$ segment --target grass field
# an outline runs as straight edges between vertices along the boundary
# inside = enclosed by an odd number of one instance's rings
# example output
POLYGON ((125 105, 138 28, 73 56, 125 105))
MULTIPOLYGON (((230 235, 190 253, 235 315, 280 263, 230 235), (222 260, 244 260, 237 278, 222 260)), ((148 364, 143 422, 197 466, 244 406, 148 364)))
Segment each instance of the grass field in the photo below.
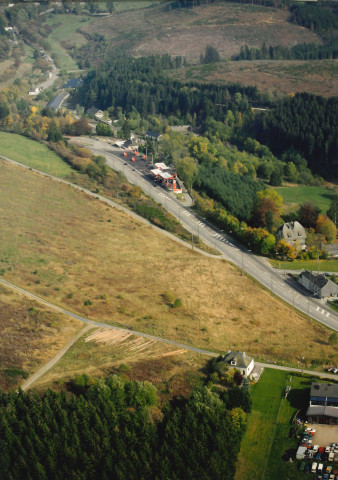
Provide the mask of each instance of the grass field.
POLYGON ((326 213, 330 205, 330 200, 334 197, 335 192, 324 187, 294 186, 289 187, 278 187, 274 189, 282 196, 284 201, 285 209, 289 211, 294 210, 300 205, 307 201, 311 202, 320 209, 322 213, 326 213))
POLYGON ((287 479, 294 480, 304 478, 304 474, 298 471, 298 462, 290 463, 282 461, 282 456, 285 450, 297 448, 297 441, 289 436, 291 421, 297 411, 308 406, 311 382, 316 379, 306 376, 290 375, 290 373, 269 369, 265 369, 259 382, 252 387, 251 392, 253 403, 252 412, 249 416, 248 427, 243 440, 235 480, 283 480, 287 479), (291 385, 291 391, 286 399, 282 396, 286 385, 291 385))
POLYGON ((70 340, 83 325, 80 321, 70 319, 22 296, 0 285, 0 328, 1 332, 0 349, 0 388, 6 390, 15 388, 21 383, 22 379, 35 372, 39 366, 54 357, 60 348, 70 340))
POLYGON ((71 167, 53 152, 43 145, 37 142, 31 140, 23 136, 4 132, 0 132, 0 154, 11 159, 50 174, 63 178, 70 174, 72 171, 71 167))
POLYGON ((229 348, 244 350, 263 360, 278 361, 299 365, 304 349, 303 345, 307 345, 305 354, 308 367, 313 362, 332 363, 337 354, 336 349, 328 343, 329 331, 321 325, 300 315, 273 297, 225 261, 203 256, 171 240, 148 226, 69 187, 18 167, 9 166, 4 161, 1 166, 2 188, 0 199, 2 226, 0 234, 0 269, 6 279, 71 310, 100 321, 121 325, 197 346, 222 351, 229 348), (182 299, 182 308, 171 308, 169 297, 182 299))
POLYGON ((84 36, 77 32, 78 28, 88 25, 94 20, 86 15, 53 15, 49 18, 48 18, 46 23, 53 27, 53 31, 48 38, 52 52, 58 55, 61 68, 65 68, 67 70, 74 70, 78 68, 77 64, 66 50, 73 48, 77 48, 87 42, 84 36), (63 42, 66 42, 64 46, 63 42))
POLYGON ((290 270, 305 270, 326 272, 338 272, 338 259, 333 259, 331 260, 306 260, 308 261, 300 260, 293 260, 292 262, 286 261, 285 262, 276 260, 270 260, 270 262, 274 268, 290 270))

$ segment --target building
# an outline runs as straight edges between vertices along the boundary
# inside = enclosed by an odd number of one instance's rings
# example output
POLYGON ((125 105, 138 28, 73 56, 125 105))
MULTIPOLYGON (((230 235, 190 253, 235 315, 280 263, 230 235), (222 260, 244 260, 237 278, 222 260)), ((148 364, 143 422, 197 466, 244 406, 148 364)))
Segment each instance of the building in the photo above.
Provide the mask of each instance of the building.
POLYGON ((151 131, 147 131, 145 134, 145 137, 149 139, 154 141, 158 141, 162 136, 162 134, 155 132, 151 131))
POLYGON ((64 88, 70 88, 74 89, 82 85, 83 84, 83 80, 80 78, 72 78, 74 79, 70 79, 63 87, 64 88))
POLYGON ((95 119, 99 120, 103 118, 104 116, 104 112, 101 110, 95 107, 91 107, 91 108, 87 110, 87 114, 94 116, 95 119))
POLYGON ((306 270, 300 274, 298 278, 298 282, 304 287, 311 292, 321 298, 327 297, 338 296, 338 286, 323 274, 314 274, 311 272, 306 270))
POLYGON ((295 222, 285 223, 278 229, 277 234, 277 240, 283 239, 289 244, 298 250, 305 249, 306 243, 305 245, 307 235, 303 226, 296 220, 295 222))
POLYGON ((250 375, 254 368, 254 359, 246 354, 245 352, 236 351, 232 352, 230 349, 227 354, 223 356, 222 362, 231 368, 234 368, 240 371, 240 373, 246 377, 250 375))
POLYGON ((322 384, 313 382, 311 386, 309 406, 306 415, 310 423, 315 423, 333 425, 338 425, 338 384, 322 384))
POLYGON ((47 104, 46 108, 56 111, 60 108, 65 99, 69 97, 69 93, 65 91, 63 91, 59 93, 47 104))
POLYGON ((40 88, 38 87, 34 88, 31 88, 28 92, 29 95, 34 96, 39 94, 40 92, 40 88))

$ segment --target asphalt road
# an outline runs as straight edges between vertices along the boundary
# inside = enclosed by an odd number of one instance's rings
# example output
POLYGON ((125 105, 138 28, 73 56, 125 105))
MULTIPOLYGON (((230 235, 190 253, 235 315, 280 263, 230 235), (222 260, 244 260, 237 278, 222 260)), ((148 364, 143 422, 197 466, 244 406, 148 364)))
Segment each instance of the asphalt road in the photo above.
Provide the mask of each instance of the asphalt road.
MULTIPOLYGON (((265 260, 254 255, 221 230, 213 226, 175 198, 173 193, 154 183, 147 174, 147 171, 139 171, 136 166, 137 160, 134 165, 121 158, 121 150, 110 145, 106 141, 89 138, 81 138, 80 141, 93 151, 93 153, 105 156, 108 165, 115 170, 122 171, 130 182, 140 187, 155 200, 160 203, 178 219, 188 231, 201 238, 204 242, 220 251, 224 257, 236 265, 254 278, 277 296, 302 312, 335 331, 338 331, 338 315, 322 301, 314 298, 302 287, 295 281, 281 271, 273 269, 265 260)), ((74 144, 79 140, 73 139, 74 144)))

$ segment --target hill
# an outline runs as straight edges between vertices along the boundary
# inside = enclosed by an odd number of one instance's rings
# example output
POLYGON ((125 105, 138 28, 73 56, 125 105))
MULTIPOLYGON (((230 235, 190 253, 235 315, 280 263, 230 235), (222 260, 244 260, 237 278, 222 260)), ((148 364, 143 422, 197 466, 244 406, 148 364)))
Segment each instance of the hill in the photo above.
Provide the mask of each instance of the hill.
POLYGON ((227 262, 203 256, 155 231, 150 227, 79 192, 29 171, 1 162, 3 193, 0 200, 2 224, 0 255, 4 278, 70 310, 110 324, 121 325, 196 346, 223 351, 229 348, 248 351, 257 358, 297 364, 304 353, 304 345, 309 345, 305 356, 309 363, 321 364, 329 361, 335 354, 334 348, 328 344, 329 331, 322 326, 298 314, 265 291, 227 262), (172 308, 176 298, 181 299, 182 307, 172 308), (325 357, 323 360, 323 345, 325 345, 325 357))

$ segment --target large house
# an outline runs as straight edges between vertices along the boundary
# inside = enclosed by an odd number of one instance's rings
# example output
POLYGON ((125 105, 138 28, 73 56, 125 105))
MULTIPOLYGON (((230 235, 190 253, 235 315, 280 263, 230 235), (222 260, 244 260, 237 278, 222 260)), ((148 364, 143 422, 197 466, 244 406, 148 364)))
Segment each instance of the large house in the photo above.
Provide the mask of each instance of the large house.
POLYGON ((233 351, 229 350, 227 354, 222 357, 222 362, 230 368, 234 368, 240 371, 240 373, 246 377, 250 375, 254 368, 254 359, 246 354, 245 352, 233 351))
POLYGON ((278 229, 277 234, 277 239, 279 240, 283 239, 289 244, 294 247, 298 250, 305 249, 305 244, 307 236, 304 227, 297 221, 293 221, 295 222, 285 223, 278 229))
POLYGON ((314 423, 334 425, 338 425, 338 384, 324 384, 313 382, 311 386, 310 399, 310 403, 306 415, 310 423, 314 423))
POLYGON ((314 274, 311 272, 306 270, 300 274, 298 278, 298 282, 308 290, 315 294, 320 298, 335 296, 338 296, 338 286, 323 274, 314 274))

